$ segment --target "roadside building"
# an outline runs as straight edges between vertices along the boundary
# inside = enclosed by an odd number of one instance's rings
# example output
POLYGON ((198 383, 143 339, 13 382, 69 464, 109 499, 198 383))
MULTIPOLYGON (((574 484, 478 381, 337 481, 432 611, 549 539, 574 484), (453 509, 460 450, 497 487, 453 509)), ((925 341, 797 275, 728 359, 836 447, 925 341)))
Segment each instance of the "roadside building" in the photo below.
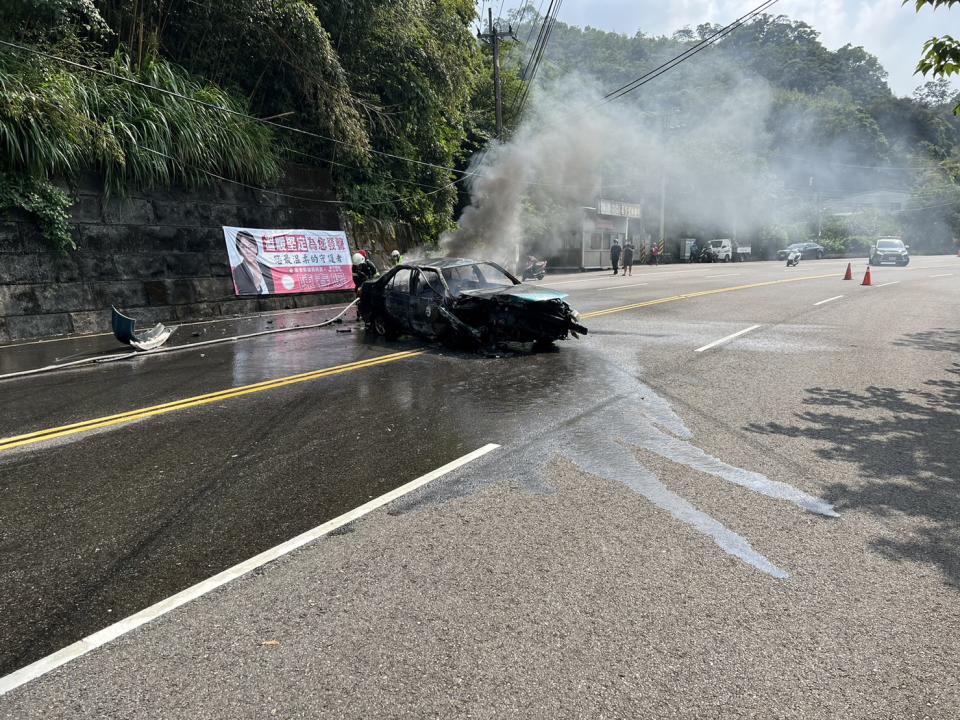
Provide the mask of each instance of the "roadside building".
POLYGON ((586 269, 604 268, 610 266, 610 248, 614 240, 623 245, 628 237, 634 241, 639 253, 643 238, 642 225, 643 216, 641 204, 598 199, 596 207, 582 207, 581 230, 579 240, 579 267, 586 269))

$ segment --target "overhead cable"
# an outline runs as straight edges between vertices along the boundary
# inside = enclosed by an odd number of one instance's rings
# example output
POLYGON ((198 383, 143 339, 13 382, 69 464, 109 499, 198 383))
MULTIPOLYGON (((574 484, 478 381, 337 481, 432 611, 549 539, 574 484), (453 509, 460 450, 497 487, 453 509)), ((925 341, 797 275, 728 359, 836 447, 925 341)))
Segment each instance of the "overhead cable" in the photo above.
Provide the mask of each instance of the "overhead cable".
POLYGON ((634 80, 606 94, 603 99, 604 103, 611 102, 630 93, 670 70, 740 28, 744 24, 767 10, 780 0, 768 0, 726 26, 714 32, 682 53, 678 55, 634 80))

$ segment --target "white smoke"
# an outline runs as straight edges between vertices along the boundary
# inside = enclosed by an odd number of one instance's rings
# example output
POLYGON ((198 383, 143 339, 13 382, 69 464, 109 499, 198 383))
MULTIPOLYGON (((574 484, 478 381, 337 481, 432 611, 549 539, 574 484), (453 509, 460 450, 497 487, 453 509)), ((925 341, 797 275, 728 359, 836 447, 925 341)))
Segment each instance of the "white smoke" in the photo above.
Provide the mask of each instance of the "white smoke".
POLYGON ((658 223, 661 180, 666 178, 670 223, 675 229, 687 225, 748 228, 750 221, 766 216, 759 208, 770 196, 770 183, 758 158, 766 154, 768 142, 765 126, 771 106, 770 93, 763 81, 728 81, 725 93, 699 103, 659 96, 652 102, 603 102, 603 94, 594 81, 578 76, 563 78, 537 89, 525 119, 507 143, 496 143, 473 160, 469 185, 471 202, 459 219, 457 229, 441 238, 441 248, 449 255, 476 255, 504 259, 535 248, 546 256, 560 247, 564 237, 579 236, 582 207, 593 207, 598 197, 644 204, 643 232, 649 235, 658 223))

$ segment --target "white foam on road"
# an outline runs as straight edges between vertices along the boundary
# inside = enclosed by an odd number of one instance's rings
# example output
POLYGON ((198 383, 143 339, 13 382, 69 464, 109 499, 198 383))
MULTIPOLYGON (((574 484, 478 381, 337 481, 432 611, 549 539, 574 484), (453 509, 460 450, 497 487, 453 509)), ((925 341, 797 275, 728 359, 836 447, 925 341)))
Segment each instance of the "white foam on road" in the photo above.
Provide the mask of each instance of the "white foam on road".
POLYGON ((496 444, 488 444, 480 448, 314 528, 182 591, 0 679, 0 696, 106 644, 115 639, 242 576, 298 549, 447 474, 500 447, 496 444))

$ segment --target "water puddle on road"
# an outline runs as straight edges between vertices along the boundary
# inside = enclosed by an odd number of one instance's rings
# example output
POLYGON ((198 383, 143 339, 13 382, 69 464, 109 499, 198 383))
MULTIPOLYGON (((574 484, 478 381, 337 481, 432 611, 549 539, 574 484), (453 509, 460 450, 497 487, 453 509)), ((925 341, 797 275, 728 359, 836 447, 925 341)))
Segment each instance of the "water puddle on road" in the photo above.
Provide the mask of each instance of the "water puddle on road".
POLYGON ((692 501, 672 491, 639 459, 641 450, 698 473, 703 473, 778 502, 790 503, 801 510, 825 517, 838 517, 832 505, 789 484, 773 480, 760 473, 734 466, 698 447, 692 433, 669 401, 640 380, 634 349, 606 347, 599 353, 592 350, 496 360, 480 366, 469 378, 436 385, 438 395, 427 404, 438 408, 452 427, 468 427, 503 445, 505 450, 484 460, 483 479, 457 480, 430 489, 423 497, 441 500, 468 495, 475 486, 496 479, 513 479, 531 493, 552 492, 547 468, 559 455, 589 474, 620 483, 710 539, 724 551, 774 578, 788 578, 788 572, 754 549, 748 539, 696 507, 692 501), (588 380, 583 377, 584 367, 593 369, 588 380), (450 402, 449 393, 455 392, 456 402, 450 402))

